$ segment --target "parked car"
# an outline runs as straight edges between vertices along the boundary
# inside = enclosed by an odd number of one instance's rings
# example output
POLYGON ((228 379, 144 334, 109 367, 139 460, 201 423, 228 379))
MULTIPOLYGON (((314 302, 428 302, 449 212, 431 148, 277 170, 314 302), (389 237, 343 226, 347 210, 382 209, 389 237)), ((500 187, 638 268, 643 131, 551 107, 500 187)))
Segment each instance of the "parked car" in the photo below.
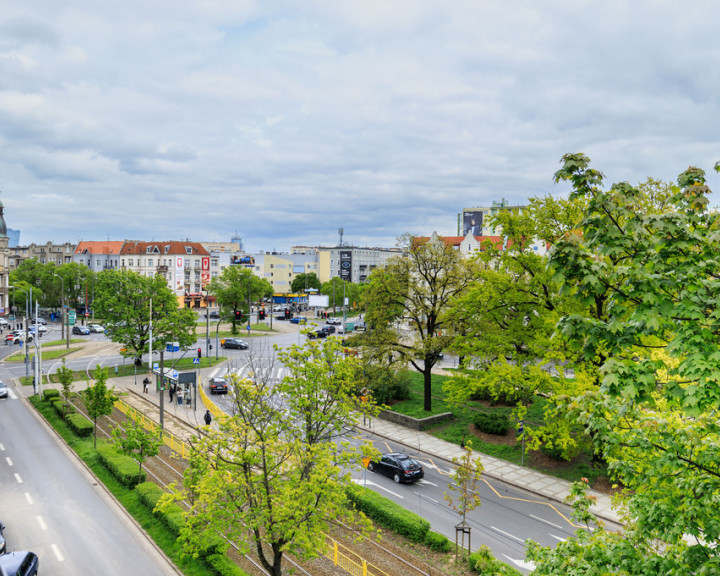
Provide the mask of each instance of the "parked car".
POLYGON ((102 325, 96 324, 91 324, 86 328, 88 328, 90 333, 104 333, 105 331, 104 327, 102 325))
MULTIPOLYGON (((6 384, 4 384, 1 380, 0 382, 0 398, 8 398, 9 394, 9 390, 6 384)), ((1 531, 2 533, 2 526, 0 522, 0 537, 2 536, 1 531)), ((0 554, 2 553, 1 544, 0 542, 0 554)))
POLYGON ((88 327, 84 326, 76 326, 78 325, 74 326, 73 325, 72 334, 82 335, 86 335, 90 334, 90 331, 88 327))
POLYGON ((4 318, 0 318, 0 326, 6 326, 8 325, 8 321, 4 318))
POLYGON ((356 325, 355 323, 354 330, 357 331, 366 331, 366 324, 364 323, 357 323, 356 325))
POLYGON ((6 552, 6 544, 3 533, 5 527, 0 520, 0 555, 5 554, 6 552))
POLYGON ((303 317, 294 317, 290 319, 289 322, 296 324, 305 324, 307 323, 307 319, 303 317))
POLYGON ((227 394, 228 390, 228 386, 226 380, 223 378, 218 377, 214 377, 209 379, 210 394, 227 394))
POLYGON ((371 461, 368 465, 368 470, 378 472, 392 478, 396 483, 407 482, 414 482, 424 477, 424 471, 421 464, 407 455, 402 453, 388 453, 382 455, 381 459, 375 463, 371 461))
MULTIPOLYGON (((218 310, 213 310, 209 312, 209 318, 212 319, 219 319, 220 317, 220 315, 218 310)), ((207 319, 208 315, 206 312, 206 317, 207 319)))
POLYGON ((342 324, 342 321, 338 318, 330 318, 326 320, 326 324, 329 325, 333 325, 337 326, 342 324))
POLYGON ((248 349, 249 345, 244 341, 240 339, 236 338, 227 338, 221 341, 221 347, 229 349, 239 349, 243 350, 248 349))
POLYGON ((39 560, 38 556, 32 552, 24 551, 14 551, 0 556, 0 573, 4 576, 36 576, 38 572, 39 560))

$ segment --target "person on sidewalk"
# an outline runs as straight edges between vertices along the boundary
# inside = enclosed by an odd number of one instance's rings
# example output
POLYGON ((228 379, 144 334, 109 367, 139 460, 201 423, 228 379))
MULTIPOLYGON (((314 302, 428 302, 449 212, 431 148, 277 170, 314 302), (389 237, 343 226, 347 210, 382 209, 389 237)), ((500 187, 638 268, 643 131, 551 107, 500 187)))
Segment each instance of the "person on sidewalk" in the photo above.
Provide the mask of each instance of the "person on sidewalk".
POLYGON ((148 394, 149 388, 150 381, 146 376, 145 379, 143 381, 143 392, 148 394))
POLYGON ((179 406, 182 406, 183 402, 183 390, 180 386, 177 391, 177 401, 179 406))
POLYGON ((173 401, 173 397, 175 392, 175 389, 173 385, 170 385, 168 389, 170 403, 174 402, 173 401))
POLYGON ((212 417, 209 410, 206 410, 206 412, 204 416, 204 420, 207 426, 210 426, 212 419, 212 417))

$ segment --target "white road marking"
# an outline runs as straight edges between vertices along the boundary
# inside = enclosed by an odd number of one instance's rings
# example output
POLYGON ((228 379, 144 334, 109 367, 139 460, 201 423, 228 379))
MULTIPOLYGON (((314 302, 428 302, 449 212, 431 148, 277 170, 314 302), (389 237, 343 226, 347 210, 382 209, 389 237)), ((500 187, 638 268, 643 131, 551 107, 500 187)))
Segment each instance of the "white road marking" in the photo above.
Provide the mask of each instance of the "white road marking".
POLYGON ((59 562, 63 562, 64 561, 64 557, 61 552, 59 548, 56 544, 52 544, 51 547, 56 557, 59 562))
POLYGON ((437 486, 437 484, 430 482, 424 479, 420 479, 418 482, 418 484, 425 485, 437 486))
POLYGON ((496 527, 492 526, 490 526, 491 529, 506 536, 515 540, 520 543, 524 543, 524 541, 517 537, 496 527))
POLYGON ((12 459, 10 457, 6 457, 6 461, 8 465, 8 466, 12 467, 13 465, 12 459))
POLYGON ((547 520, 536 516, 532 514, 528 515, 536 520, 544 523, 560 530, 564 529, 562 527, 551 522, 547 520))
POLYGON ((33 500, 29 492, 26 492, 24 493, 27 503, 31 505, 33 504, 33 500))
MULTIPOLYGON (((405 499, 402 495, 394 492, 380 485, 368 480, 366 484, 374 486, 391 494, 401 499, 405 499)), ((352 479, 356 484, 363 485, 366 483, 363 479, 352 479)))
POLYGON ((556 539, 561 542, 565 542, 566 540, 565 538, 555 535, 551 533, 549 533, 550 536, 556 539))
POLYGON ((5 451, 4 445, 1 442, 0 445, 0 451, 5 451))
POLYGON ((23 482, 19 474, 15 473, 14 475, 16 479, 16 481, 20 484, 24 483, 23 482))
POLYGON ((523 561, 525 560, 515 559, 510 557, 504 554, 503 555, 504 557, 518 566, 525 569, 533 571, 535 567, 534 563, 528 562, 523 561))
POLYGON ((47 531, 47 526, 42 517, 40 516, 36 516, 36 517, 41 529, 45 531, 46 529, 47 531))

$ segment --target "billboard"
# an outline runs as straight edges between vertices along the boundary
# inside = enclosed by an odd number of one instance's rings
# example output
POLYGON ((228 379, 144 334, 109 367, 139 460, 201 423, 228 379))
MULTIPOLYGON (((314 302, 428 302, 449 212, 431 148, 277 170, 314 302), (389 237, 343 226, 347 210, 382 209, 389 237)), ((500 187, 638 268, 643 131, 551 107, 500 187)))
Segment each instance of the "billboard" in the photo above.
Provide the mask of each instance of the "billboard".
POLYGON ((346 282, 352 282, 352 251, 339 251, 340 260, 340 264, 339 275, 342 280, 346 282))
POLYGON ((329 295, 310 295, 308 303, 310 307, 329 307, 329 295))
POLYGON ((483 218, 483 211, 463 211, 462 236, 467 236, 468 232, 472 231, 473 236, 482 236, 483 218))
POLYGON ((177 256, 175 259, 175 292, 184 292, 184 258, 181 256, 177 256))
POLYGON ((234 255, 230 257, 230 262, 232 265, 255 266, 255 258, 251 256, 244 256, 234 255))

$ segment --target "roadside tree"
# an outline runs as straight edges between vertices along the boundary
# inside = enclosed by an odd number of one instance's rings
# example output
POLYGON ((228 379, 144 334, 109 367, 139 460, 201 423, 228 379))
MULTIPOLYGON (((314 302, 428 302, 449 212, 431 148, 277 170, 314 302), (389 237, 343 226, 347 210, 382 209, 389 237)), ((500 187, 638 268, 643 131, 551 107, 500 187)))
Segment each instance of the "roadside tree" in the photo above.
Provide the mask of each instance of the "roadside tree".
POLYGON ((254 275, 250 270, 239 266, 228 266, 217 277, 213 278, 208 287, 208 292, 216 297, 221 310, 221 315, 231 320, 233 333, 237 334, 237 325, 236 316, 241 312, 249 315, 251 302, 262 299, 272 297, 273 291, 272 285, 267 281, 254 275))
POLYGON ((68 404, 74 381, 74 374, 72 370, 66 366, 66 362, 64 358, 62 360, 62 366, 59 367, 57 371, 57 376, 63 390, 63 395, 65 399, 63 416, 65 417, 67 413, 68 404))
POLYGON ((163 444, 162 437, 160 432, 156 433, 146 430, 138 420, 129 416, 119 425, 113 428, 112 433, 115 444, 121 452, 133 458, 139 464, 138 479, 140 483, 142 476, 142 468, 144 463, 147 459, 158 455, 160 448, 163 444))
POLYGON ((441 353, 453 342, 453 329, 450 313, 451 302, 468 286, 471 276, 468 264, 456 250, 444 244, 441 238, 435 237, 426 242, 420 242, 409 235, 401 239, 407 255, 389 260, 384 266, 373 271, 364 292, 364 298, 367 309, 366 320, 372 329, 364 340, 372 358, 378 360, 387 359, 404 364, 409 363, 414 369, 423 374, 424 386, 424 410, 432 411, 431 371, 440 358, 441 353))
POLYGON ((300 273, 294 278, 291 284, 291 291, 294 293, 304 293, 306 289, 320 290, 321 284, 314 271, 309 273, 300 273))
POLYGON ((111 414, 114 408, 114 404, 117 399, 113 389, 108 389, 107 385, 108 373, 108 368, 101 368, 98 364, 93 373, 95 383, 88 386, 84 393, 85 404, 89 417, 93 420, 94 426, 94 445, 96 448, 97 438, 97 421, 100 417, 111 414))

